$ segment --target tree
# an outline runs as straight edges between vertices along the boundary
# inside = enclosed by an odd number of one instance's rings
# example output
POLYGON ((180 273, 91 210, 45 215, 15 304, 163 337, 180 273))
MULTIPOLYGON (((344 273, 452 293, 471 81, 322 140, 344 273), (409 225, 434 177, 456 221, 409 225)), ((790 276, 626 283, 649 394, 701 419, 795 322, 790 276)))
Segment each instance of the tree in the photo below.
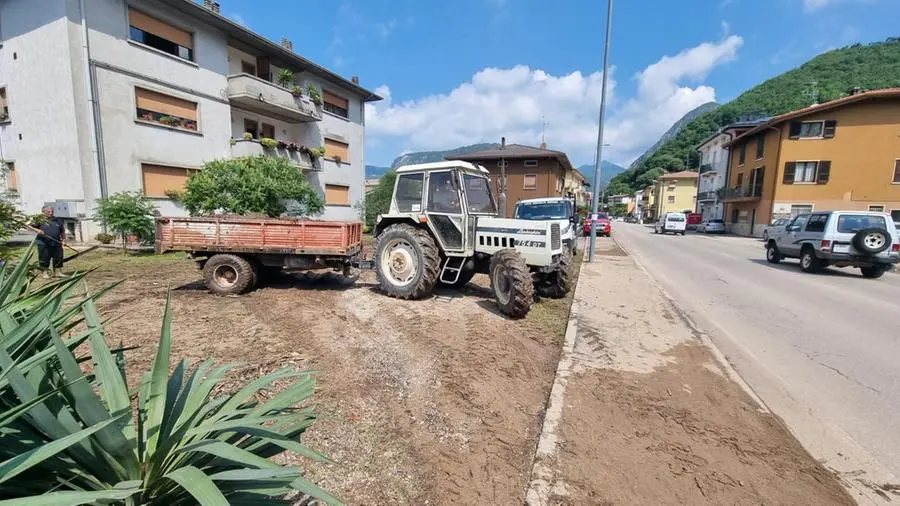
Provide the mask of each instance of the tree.
POLYGON ((388 212, 393 192, 396 174, 392 169, 383 175, 379 180, 378 185, 370 192, 366 196, 364 208, 364 219, 367 226, 373 228, 378 215, 388 212))
POLYGON ((152 202, 139 192, 119 192, 107 198, 97 200, 97 207, 94 217, 113 234, 121 237, 124 251, 127 236, 135 236, 140 242, 145 243, 153 240, 155 231, 154 223, 155 207, 152 202))
POLYGON ((243 215, 251 213, 262 213, 270 217, 278 217, 282 215, 301 216, 322 213, 324 202, 299 169, 283 157, 269 157, 260 155, 229 159, 214 160, 205 164, 201 170, 191 175, 180 200, 191 215, 208 214, 219 212, 243 215))

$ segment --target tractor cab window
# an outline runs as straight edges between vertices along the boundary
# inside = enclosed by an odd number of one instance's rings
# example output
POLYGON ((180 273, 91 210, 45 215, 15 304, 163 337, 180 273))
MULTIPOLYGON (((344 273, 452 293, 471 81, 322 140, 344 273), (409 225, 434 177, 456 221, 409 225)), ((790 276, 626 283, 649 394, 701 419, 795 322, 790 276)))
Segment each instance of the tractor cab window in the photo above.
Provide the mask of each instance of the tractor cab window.
POLYGON ((398 212, 421 212, 422 199, 423 193, 423 185, 424 175, 421 173, 413 174, 402 174, 398 176, 395 199, 398 212))
POLYGON ((496 209, 487 178, 466 174, 463 176, 469 213, 488 214, 496 214, 496 209))
POLYGON ((459 194, 457 181, 455 172, 446 171, 448 172, 434 172, 429 175, 428 196, 428 210, 432 212, 455 214, 461 213, 459 194))

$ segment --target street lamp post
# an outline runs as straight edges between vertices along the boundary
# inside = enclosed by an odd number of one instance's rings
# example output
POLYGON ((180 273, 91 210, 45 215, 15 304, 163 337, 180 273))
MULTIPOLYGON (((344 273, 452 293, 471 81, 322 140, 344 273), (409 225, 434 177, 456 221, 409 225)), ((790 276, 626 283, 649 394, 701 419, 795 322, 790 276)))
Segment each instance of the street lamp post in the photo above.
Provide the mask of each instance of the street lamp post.
MULTIPOLYGON (((603 139, 607 93, 609 54, 611 35, 612 0, 608 0, 606 35, 604 51, 603 71, 601 93, 601 104, 599 116, 597 149, 595 158, 594 179, 595 188, 592 197, 592 218, 598 213, 599 197, 599 191, 596 187, 599 183, 601 170, 603 139)), ((596 227, 592 221, 591 225, 590 242, 588 256, 588 262, 593 262, 596 248, 596 227)))

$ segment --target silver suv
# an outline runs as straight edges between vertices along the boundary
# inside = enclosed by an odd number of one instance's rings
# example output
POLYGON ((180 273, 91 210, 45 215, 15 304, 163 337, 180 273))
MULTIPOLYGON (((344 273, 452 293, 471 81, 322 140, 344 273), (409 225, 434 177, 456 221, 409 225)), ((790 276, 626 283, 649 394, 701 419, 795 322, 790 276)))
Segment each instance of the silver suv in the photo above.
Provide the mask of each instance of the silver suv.
POLYGON ((851 211, 824 211, 798 215, 786 227, 770 230, 766 246, 768 263, 778 263, 784 258, 799 258, 802 270, 806 272, 816 272, 827 266, 848 267, 858 267, 865 278, 879 278, 900 260, 900 241, 897 229, 890 215, 879 212, 851 211))

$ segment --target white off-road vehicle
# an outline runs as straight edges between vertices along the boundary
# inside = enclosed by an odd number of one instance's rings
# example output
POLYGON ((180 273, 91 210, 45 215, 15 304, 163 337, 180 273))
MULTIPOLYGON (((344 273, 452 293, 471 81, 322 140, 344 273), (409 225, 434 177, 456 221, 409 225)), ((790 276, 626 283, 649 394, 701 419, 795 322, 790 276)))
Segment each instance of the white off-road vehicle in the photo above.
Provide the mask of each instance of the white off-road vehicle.
POLYGON ((572 254, 576 254, 577 238, 577 222, 575 212, 575 204, 573 199, 562 197, 546 197, 533 199, 521 200, 516 203, 514 218, 521 220, 536 220, 540 221, 553 220, 560 224, 562 243, 572 254))
POLYGON ((458 160, 405 166, 396 169, 397 176, 389 212, 378 217, 375 232, 377 240, 374 261, 380 287, 387 295, 407 299, 421 298, 430 294, 437 283, 462 287, 477 273, 488 274, 495 297, 502 313, 515 318, 526 316, 533 302, 535 291, 546 297, 564 297, 571 288, 571 255, 562 245, 560 227, 558 221, 538 221, 497 218, 497 208, 490 190, 487 170, 480 166, 458 160))

